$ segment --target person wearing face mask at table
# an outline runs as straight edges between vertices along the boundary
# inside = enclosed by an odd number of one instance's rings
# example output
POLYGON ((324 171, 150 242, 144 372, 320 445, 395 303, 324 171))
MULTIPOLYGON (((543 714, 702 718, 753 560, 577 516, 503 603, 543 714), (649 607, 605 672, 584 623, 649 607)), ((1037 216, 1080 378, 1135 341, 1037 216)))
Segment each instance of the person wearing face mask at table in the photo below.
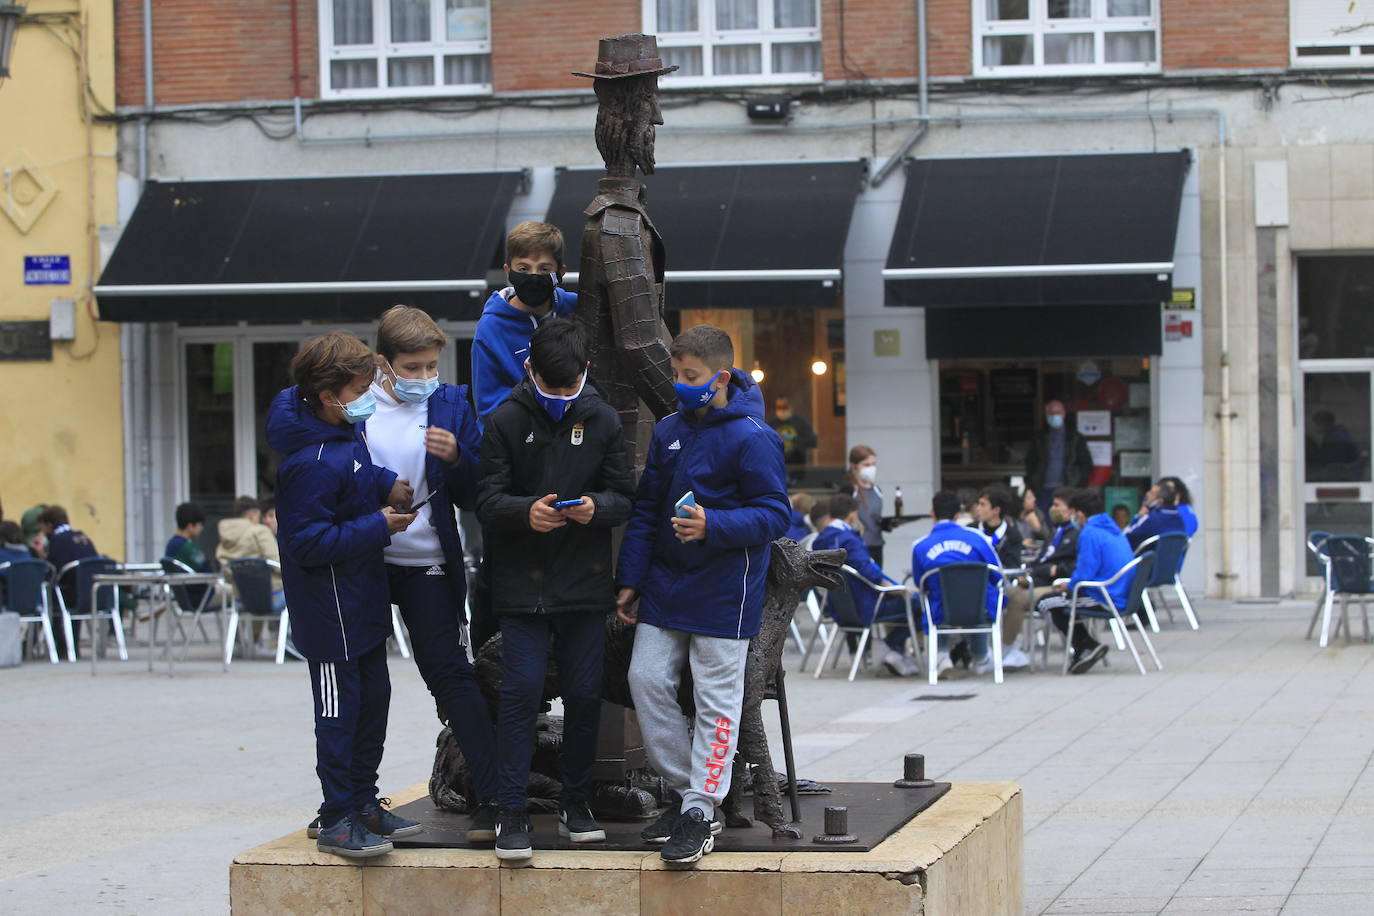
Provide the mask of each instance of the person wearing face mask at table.
POLYGON ((1062 486, 1076 488, 1085 486, 1092 471, 1093 461, 1086 441, 1068 421, 1065 404, 1058 400, 1051 400, 1044 406, 1045 424, 1035 435, 1027 450, 1025 463, 1026 485, 1037 494, 1041 511, 1048 512, 1054 490, 1062 486))
POLYGON ((394 537, 384 552, 390 594, 411 635, 415 662, 433 698, 440 721, 449 726, 469 766, 474 793, 468 804, 472 820, 468 840, 487 843, 495 839, 496 805, 495 736, 462 638, 467 590, 463 547, 454 509, 475 510, 480 438, 465 386, 440 383, 438 365, 448 337, 424 310, 399 304, 381 315, 376 338, 381 367, 371 387, 377 408, 365 424, 366 444, 375 464, 392 470, 413 487, 412 505, 422 504, 412 525, 394 537))
POLYGON ((551 316, 570 317, 577 308, 578 296, 557 286, 565 272, 563 232, 549 223, 526 221, 515 226, 507 237, 505 271, 510 285, 491 294, 475 331, 472 348, 472 392, 480 429, 488 416, 525 377, 524 363, 527 359, 531 335, 541 322, 551 316))
POLYGON ((854 445, 848 455, 849 465, 845 480, 849 494, 855 499, 859 507, 858 518, 862 532, 863 542, 871 557, 878 566, 883 566, 884 529, 882 520, 883 510, 883 493, 877 483, 878 470, 876 452, 868 445, 854 445))
POLYGON ((1027 575, 1007 583, 1003 615, 1001 619, 1004 667, 1023 667, 1030 663, 1024 652, 1016 643, 1026 614, 1031 606, 1053 592, 1052 582, 1073 575, 1077 553, 1078 530, 1073 523, 1069 501, 1075 490, 1063 486, 1052 493, 1049 520, 1052 532, 1035 560, 1026 565, 1027 575))

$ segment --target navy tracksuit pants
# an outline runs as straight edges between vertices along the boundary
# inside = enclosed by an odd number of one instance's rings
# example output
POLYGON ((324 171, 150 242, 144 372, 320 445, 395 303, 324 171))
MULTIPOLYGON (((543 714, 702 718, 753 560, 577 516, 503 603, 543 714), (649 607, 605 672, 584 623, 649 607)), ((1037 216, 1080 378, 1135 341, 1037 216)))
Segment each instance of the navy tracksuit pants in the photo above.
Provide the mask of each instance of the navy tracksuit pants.
POLYGON ((478 685, 461 636, 462 602, 458 596, 466 591, 466 581, 460 577, 456 586, 449 578, 446 565, 410 567, 386 564, 392 602, 397 605, 409 631, 415 660, 421 675, 451 729, 468 765, 477 802, 494 801, 497 793, 495 735, 490 714, 478 685))
POLYGON ((503 641, 503 679, 501 687, 498 734, 499 806, 522 810, 526 807, 530 767, 534 749, 537 716, 543 696, 549 645, 551 635, 565 715, 560 758, 564 802, 584 801, 590 791, 600 714, 602 673, 605 640, 605 614, 600 612, 575 612, 555 614, 502 615, 499 620, 503 641))
POLYGON ((324 800, 319 809, 322 825, 327 827, 378 797, 378 772, 383 752, 391 693, 385 640, 366 653, 346 661, 324 662, 309 661, 309 666, 315 703, 316 771, 321 783, 324 800))

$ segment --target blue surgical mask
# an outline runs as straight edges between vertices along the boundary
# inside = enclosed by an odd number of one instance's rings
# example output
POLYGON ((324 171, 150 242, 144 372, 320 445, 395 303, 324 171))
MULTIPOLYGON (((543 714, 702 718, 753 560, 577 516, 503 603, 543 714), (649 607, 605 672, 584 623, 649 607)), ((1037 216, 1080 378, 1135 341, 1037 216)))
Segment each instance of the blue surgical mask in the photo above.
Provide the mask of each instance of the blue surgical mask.
POLYGON ((376 399, 370 388, 358 398, 348 404, 336 403, 342 410, 349 423, 356 424, 366 421, 374 413, 376 406, 376 399))
POLYGON ((1054 429, 1058 429, 1064 427, 1064 416, 1061 414, 1047 415, 1047 422, 1050 427, 1054 429))
POLYGON ((397 398, 413 404, 422 404, 437 391, 440 383, 437 376, 427 379, 411 379, 397 376, 392 386, 397 398))
POLYGON ((675 391, 678 399, 683 408, 687 410, 695 410, 706 406, 714 396, 715 392, 712 388, 717 376, 713 376, 708 382, 700 386, 692 386, 679 382, 674 385, 675 391))
POLYGON ((532 369, 530 372, 536 399, 555 423, 560 422, 586 387, 587 372, 583 373, 576 392, 569 396, 554 395, 544 392, 534 378, 532 369))

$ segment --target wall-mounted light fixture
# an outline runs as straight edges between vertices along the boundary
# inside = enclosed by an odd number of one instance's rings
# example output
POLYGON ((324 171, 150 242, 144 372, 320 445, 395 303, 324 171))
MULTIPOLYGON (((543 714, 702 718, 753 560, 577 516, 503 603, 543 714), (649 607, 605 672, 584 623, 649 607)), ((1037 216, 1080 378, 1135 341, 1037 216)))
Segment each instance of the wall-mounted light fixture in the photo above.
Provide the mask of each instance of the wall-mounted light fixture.
POLYGON ((10 76, 9 66, 14 37, 20 20, 27 8, 18 4, 6 3, 0 0, 0 79, 6 78, 10 76))

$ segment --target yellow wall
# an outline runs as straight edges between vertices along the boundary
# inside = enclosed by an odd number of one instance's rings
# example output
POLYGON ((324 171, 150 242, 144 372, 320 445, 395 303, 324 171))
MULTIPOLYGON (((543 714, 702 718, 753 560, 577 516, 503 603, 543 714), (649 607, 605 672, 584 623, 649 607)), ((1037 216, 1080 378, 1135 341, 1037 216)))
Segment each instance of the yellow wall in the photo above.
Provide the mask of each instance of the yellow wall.
POLYGON ((113 5, 99 0, 26 0, 30 21, 22 22, 15 39, 10 78, 0 82, 0 170, 10 169, 17 213, 11 214, 3 176, 0 172, 0 321, 48 319, 51 298, 77 299, 76 340, 53 343, 52 361, 0 362, 0 495, 6 518, 16 518, 28 507, 39 502, 65 505, 74 526, 87 532, 103 553, 124 558, 124 492, 119 326, 93 321, 92 286, 99 268, 97 227, 116 223, 116 127, 90 118, 114 107, 113 5), (22 280, 24 255, 70 254, 73 283, 69 286, 26 286, 22 280), (83 36, 90 91, 84 113, 80 88, 83 36), (55 192, 42 213, 34 217, 45 185, 55 192), (14 218, 34 220, 25 230, 14 218))

